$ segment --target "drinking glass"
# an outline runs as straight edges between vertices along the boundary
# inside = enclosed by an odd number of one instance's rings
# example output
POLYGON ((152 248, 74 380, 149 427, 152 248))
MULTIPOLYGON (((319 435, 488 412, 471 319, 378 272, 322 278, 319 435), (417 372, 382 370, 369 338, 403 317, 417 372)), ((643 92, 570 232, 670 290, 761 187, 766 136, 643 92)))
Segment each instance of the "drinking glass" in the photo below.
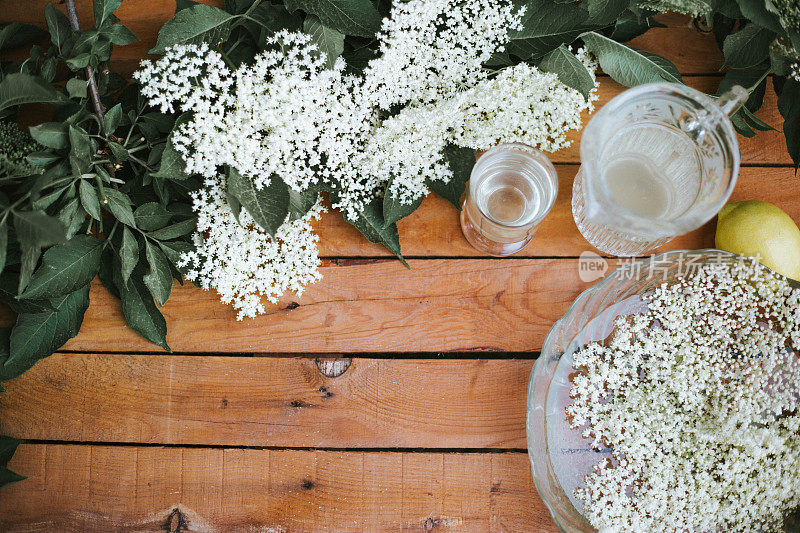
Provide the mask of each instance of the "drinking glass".
POLYGON ((531 240, 541 222, 554 205, 558 188, 558 178, 553 164, 542 152, 524 144, 510 143, 496 146, 484 153, 473 167, 466 196, 460 216, 462 230, 466 238, 474 248, 496 256, 510 255, 524 248, 531 240))
POLYGON ((737 136, 729 118, 749 98, 746 90, 737 85, 715 100, 703 93, 684 85, 669 83, 652 83, 631 88, 613 99, 595 114, 585 128, 581 142, 581 167, 574 181, 572 203, 573 216, 580 231, 589 243, 604 253, 621 256, 642 255, 680 235, 697 228, 712 218, 726 202, 736 183, 740 159, 737 136))

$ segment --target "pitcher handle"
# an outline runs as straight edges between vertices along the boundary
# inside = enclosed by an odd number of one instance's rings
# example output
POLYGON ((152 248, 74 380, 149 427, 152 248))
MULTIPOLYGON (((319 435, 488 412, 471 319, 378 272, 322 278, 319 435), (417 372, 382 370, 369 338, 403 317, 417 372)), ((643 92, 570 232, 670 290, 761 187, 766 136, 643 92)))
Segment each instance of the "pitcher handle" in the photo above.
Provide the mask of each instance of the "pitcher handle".
POLYGON ((749 93, 745 88, 739 85, 735 85, 718 97, 717 103, 723 112, 729 116, 733 116, 744 104, 749 99, 749 93))

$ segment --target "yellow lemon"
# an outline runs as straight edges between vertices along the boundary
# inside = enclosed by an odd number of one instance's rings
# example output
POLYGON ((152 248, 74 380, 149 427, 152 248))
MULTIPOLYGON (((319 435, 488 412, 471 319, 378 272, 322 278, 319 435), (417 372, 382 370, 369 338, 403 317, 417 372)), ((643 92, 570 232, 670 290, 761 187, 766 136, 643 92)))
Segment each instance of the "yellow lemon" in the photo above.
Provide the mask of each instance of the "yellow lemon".
POLYGON ((796 280, 800 280, 800 230, 793 220, 780 208, 768 202, 754 200, 729 203, 719 211, 715 242, 717 248, 743 255, 757 257, 761 263, 780 274, 796 280))

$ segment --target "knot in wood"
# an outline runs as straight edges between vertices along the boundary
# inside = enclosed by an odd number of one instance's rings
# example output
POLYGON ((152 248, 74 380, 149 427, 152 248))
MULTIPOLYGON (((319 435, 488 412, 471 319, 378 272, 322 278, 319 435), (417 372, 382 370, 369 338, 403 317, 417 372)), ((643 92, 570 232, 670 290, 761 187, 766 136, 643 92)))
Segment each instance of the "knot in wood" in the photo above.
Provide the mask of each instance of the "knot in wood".
POLYGON ((162 528, 162 529, 171 533, 180 533, 188 530, 188 523, 184 514, 176 506, 172 511, 167 518, 162 528))
POLYGON ((439 526, 440 522, 440 520, 431 518, 429 516, 424 523, 424 528, 426 531, 430 531, 439 526))
POLYGON ((341 376, 349 367, 352 361, 352 358, 316 358, 316 365, 319 371, 326 377, 335 378, 341 376))

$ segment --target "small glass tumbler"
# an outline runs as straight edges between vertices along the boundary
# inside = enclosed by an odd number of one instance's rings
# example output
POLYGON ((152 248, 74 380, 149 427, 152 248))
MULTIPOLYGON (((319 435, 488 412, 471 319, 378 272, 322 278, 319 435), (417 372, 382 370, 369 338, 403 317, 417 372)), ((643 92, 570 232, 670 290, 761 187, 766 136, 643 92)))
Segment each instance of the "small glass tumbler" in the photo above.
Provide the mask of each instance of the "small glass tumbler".
POLYGON ((512 143, 495 146, 480 157, 472 170, 466 196, 460 216, 462 230, 466 239, 476 249, 495 256, 506 256, 520 251, 531 241, 539 225, 554 205, 558 189, 558 178, 553 164, 542 152, 524 144, 512 143))
POLYGON ((701 92, 684 85, 669 83, 653 83, 635 87, 614 98, 595 114, 584 130, 581 141, 581 167, 573 183, 572 210, 576 225, 588 242, 604 253, 621 256, 642 255, 680 235, 697 228, 715 216, 728 199, 736 183, 740 160, 737 136, 729 118, 748 98, 748 91, 737 85, 716 100, 701 92))

